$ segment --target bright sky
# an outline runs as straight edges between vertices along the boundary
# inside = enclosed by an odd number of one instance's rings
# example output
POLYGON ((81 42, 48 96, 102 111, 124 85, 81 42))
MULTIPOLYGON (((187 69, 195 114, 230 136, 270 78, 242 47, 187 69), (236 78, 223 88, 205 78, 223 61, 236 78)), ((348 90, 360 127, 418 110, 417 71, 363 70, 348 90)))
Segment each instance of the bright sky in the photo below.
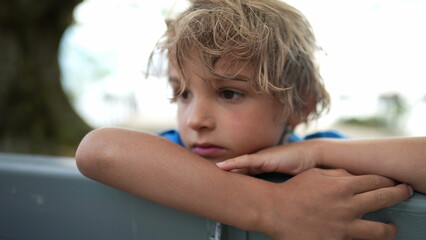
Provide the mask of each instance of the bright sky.
MULTIPOLYGON (((333 98, 332 112, 318 123, 319 127, 327 127, 340 117, 372 115, 377 111, 377 97, 384 93, 398 93, 406 98, 412 110, 406 121, 407 135, 426 135, 426 128, 422 124, 426 122, 425 101, 426 89, 425 85, 426 27, 426 0, 288 0, 287 2, 297 8, 307 16, 311 23, 319 41, 327 55, 319 57, 324 81, 333 98)), ((64 88, 73 90, 77 109, 89 123, 96 127, 127 121, 128 116, 132 115, 136 126, 173 126, 175 106, 168 104, 169 91, 163 79, 143 79, 143 74, 149 54, 158 39, 165 30, 164 17, 167 8, 173 8, 177 11, 184 9, 187 3, 182 0, 85 0, 75 11, 77 26, 69 30, 64 38, 61 59, 64 70, 64 88), (124 103, 132 101, 130 96, 135 96, 137 107, 137 113, 129 112, 124 103), (105 104, 105 95, 112 96, 114 103, 105 104), (103 79, 86 79, 95 78, 103 71, 103 79), (92 70, 97 69, 97 75, 89 75, 92 70)))

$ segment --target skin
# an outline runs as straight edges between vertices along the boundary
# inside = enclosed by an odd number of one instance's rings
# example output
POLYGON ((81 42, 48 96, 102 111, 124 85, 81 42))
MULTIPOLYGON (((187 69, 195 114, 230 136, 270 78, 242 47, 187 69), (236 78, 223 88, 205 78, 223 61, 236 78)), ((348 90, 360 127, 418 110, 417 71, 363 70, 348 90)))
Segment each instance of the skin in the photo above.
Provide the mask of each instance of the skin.
MULTIPOLYGON (((92 131, 81 141, 76 154, 77 165, 84 175, 98 181, 156 203, 247 230, 261 232, 275 239, 350 239, 354 238, 373 239, 392 239, 396 234, 396 227, 392 224, 373 222, 359 219, 365 213, 395 204, 410 197, 410 188, 404 184, 395 185, 394 181, 385 177, 374 175, 354 176, 344 170, 334 170, 310 169, 281 184, 273 183, 247 176, 221 170, 213 163, 230 158, 259 151, 278 144, 286 123, 273 99, 251 90, 249 82, 250 73, 249 69, 234 68, 224 59, 215 65, 217 71, 234 76, 237 70, 238 80, 217 80, 204 69, 195 58, 191 60, 185 73, 187 84, 183 92, 174 97, 178 105, 178 123, 185 149, 161 137, 140 132, 113 128, 105 128, 92 131)), ((170 71, 170 82, 176 90, 183 79, 177 70, 172 67, 170 71)))
POLYGON ((242 173, 253 174, 257 174, 263 172, 280 172, 292 174, 298 174, 310 168, 319 166, 331 168, 342 168, 347 170, 354 174, 377 174, 389 177, 398 181, 408 183, 417 191, 426 193, 426 137, 411 137, 409 138, 362 139, 353 139, 349 140, 335 139, 316 139, 272 148, 252 154, 242 156, 219 163, 218 166, 225 170, 230 170, 242 173))
MULTIPOLYGON (((211 75, 197 58, 193 58, 190 65, 191 71, 185 71, 186 89, 174 98, 178 106, 178 128, 185 147, 198 155, 214 162, 221 161, 241 155, 258 151, 265 148, 278 145, 280 141, 286 125, 286 119, 282 115, 278 101, 267 95, 254 91, 251 84, 252 76, 250 65, 242 63, 233 63, 227 58, 221 58, 215 65, 218 73, 236 77, 230 80, 220 79, 211 75)), ((184 78, 173 64, 169 71, 171 85, 176 92, 184 78)))
POLYGON ((397 231, 395 225, 363 220, 359 218, 368 212, 393 205, 408 198, 411 194, 406 184, 397 185, 390 179, 375 175, 354 176, 343 170, 325 170, 314 168, 306 171, 281 184, 272 183, 241 174, 237 174, 221 170, 211 162, 163 138, 146 133, 114 128, 95 129, 82 139, 76 154, 77 165, 82 174, 97 181, 122 190, 139 197, 165 206, 224 223, 244 230, 261 232, 275 239, 309 240, 324 239, 393 239, 397 231))

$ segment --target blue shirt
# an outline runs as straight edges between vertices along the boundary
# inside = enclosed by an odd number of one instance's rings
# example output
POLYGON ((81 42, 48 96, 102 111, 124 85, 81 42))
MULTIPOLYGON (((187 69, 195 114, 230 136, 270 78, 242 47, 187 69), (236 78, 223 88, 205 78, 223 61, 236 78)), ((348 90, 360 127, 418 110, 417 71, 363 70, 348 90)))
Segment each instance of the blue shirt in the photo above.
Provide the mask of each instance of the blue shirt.
MULTIPOLYGON (((346 137, 337 131, 322 131, 316 133, 305 136, 306 137, 301 137, 295 134, 291 134, 288 139, 289 143, 307 140, 317 138, 346 138, 346 137)), ((255 177, 269 181, 278 183, 283 182, 291 177, 291 176, 281 173, 264 173, 262 174, 256 175, 255 177)), ((178 131, 171 129, 173 130, 168 130, 160 133, 159 135, 166 138, 173 142, 183 146, 183 143, 178 132, 178 131)))

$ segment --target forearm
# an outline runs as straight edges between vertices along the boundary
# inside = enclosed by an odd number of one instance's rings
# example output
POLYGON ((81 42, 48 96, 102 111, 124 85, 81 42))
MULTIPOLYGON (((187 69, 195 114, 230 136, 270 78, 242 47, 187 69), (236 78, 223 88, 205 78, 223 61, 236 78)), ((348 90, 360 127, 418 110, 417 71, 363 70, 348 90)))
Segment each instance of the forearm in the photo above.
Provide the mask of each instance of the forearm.
POLYGON ((153 202, 244 229, 258 231, 261 208, 264 204, 258 203, 267 201, 268 193, 270 183, 246 176, 223 171, 219 169, 212 163, 195 155, 181 147, 161 137, 143 133, 118 129, 102 129, 89 133, 79 146, 76 156, 79 169, 85 175, 95 180, 120 189, 153 202))
POLYGON ((426 138, 422 137, 414 138, 397 138, 354 140, 320 140, 315 143, 315 154, 318 159, 317 163, 323 166, 333 168, 343 168, 355 174, 376 174, 389 177, 401 182, 407 183, 413 186, 417 191, 426 192, 426 138))
POLYGON ((369 234, 362 230, 366 224, 361 224, 358 228, 346 227, 352 226, 353 220, 367 212, 366 206, 373 210, 389 206, 407 198, 409 194, 408 189, 402 185, 393 187, 393 183, 388 179, 378 176, 368 176, 352 177, 337 170, 310 169, 281 184, 271 183, 251 177, 220 170, 212 163, 163 138, 138 132, 115 129, 103 129, 93 131, 84 138, 78 149, 76 156, 78 167, 83 174, 98 181, 128 192, 135 195, 160 204, 250 231, 259 231, 275 239, 327 239, 331 236, 352 236, 356 238, 383 239, 394 231, 392 226, 378 236, 371 230, 369 234), (385 187, 387 188, 379 193, 389 201, 376 201, 374 189, 385 187), (353 189, 360 189, 361 195, 357 192, 353 189))

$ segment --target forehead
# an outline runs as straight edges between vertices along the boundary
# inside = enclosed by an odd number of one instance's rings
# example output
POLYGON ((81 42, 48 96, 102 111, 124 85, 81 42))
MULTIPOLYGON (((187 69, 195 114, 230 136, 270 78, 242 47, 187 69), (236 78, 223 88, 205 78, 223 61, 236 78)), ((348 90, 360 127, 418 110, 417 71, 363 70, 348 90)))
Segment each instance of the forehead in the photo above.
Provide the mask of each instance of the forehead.
POLYGON ((180 67, 176 60, 170 59, 169 64, 169 76, 174 78, 178 78, 182 81, 186 81, 190 78, 195 76, 205 80, 215 79, 228 80, 226 79, 238 80, 251 81, 253 77, 253 69, 249 61, 238 60, 234 58, 227 56, 220 57, 217 61, 213 62, 210 67, 202 61, 198 54, 191 54, 188 59, 181 60, 180 67))

